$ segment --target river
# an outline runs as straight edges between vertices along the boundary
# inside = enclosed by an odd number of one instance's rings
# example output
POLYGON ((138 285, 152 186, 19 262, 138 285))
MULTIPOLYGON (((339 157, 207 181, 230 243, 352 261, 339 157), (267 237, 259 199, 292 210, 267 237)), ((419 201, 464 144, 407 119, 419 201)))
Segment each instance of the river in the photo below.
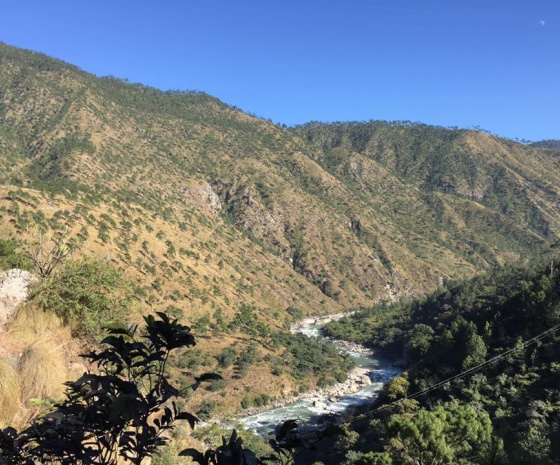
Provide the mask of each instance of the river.
MULTIPOLYGON (((356 392, 339 396, 314 394, 302 398, 290 404, 238 419, 238 421, 243 427, 264 436, 272 433, 277 425, 289 419, 296 419, 305 424, 313 424, 326 414, 343 413, 350 407, 364 404, 373 400, 377 397, 384 384, 402 373, 402 369, 394 366, 394 361, 379 356, 355 352, 350 350, 345 346, 334 342, 342 353, 347 353, 352 356, 356 364, 356 372, 369 377, 371 384, 367 383, 356 392)), ((323 338, 321 329, 329 320, 311 323, 307 320, 293 329, 307 336, 323 338)))

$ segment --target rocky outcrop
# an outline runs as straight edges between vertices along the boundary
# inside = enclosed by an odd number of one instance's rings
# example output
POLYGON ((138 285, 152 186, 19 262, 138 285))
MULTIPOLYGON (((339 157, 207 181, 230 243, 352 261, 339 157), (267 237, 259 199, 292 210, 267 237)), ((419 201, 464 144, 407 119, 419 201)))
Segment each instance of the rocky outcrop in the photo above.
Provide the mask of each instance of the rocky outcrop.
POLYGON ((0 275, 0 331, 2 331, 5 324, 11 316, 19 304, 23 302, 27 299, 29 286, 37 279, 32 273, 18 269, 11 269, 0 275))
POLYGON ((185 202, 190 205, 197 207, 202 210, 217 214, 222 210, 222 204, 219 197, 208 182, 205 182, 198 185, 194 185, 183 188, 182 192, 185 202))
POLYGON ((275 202, 266 203, 256 189, 251 186, 232 184, 234 185, 223 186, 221 192, 225 200, 225 206, 230 214, 234 219, 237 226, 247 231, 256 238, 269 240, 274 248, 278 250, 282 255, 289 255, 290 245, 284 234, 285 226, 283 218, 282 208, 275 202))

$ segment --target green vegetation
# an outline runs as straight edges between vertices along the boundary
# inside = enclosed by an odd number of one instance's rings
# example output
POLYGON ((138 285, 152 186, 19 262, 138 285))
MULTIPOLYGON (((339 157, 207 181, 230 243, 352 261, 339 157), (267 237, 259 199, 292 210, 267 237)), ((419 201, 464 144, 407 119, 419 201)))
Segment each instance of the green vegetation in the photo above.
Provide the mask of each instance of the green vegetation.
MULTIPOLYGON (((219 308, 231 312, 258 305, 279 313, 281 320, 302 314, 334 312, 370 304, 374 300, 433 291, 439 281, 463 279, 498 264, 525 260, 546 251, 560 227, 558 212, 560 176, 554 152, 476 132, 404 122, 312 123, 289 130, 243 113, 203 93, 159 90, 110 77, 98 78, 57 60, 1 44, 0 90, 6 101, 0 109, 0 182, 14 194, 2 200, 4 222, 20 234, 34 218, 63 225, 75 222, 87 229, 85 250, 109 255, 119 266, 163 278, 162 290, 181 277, 189 280, 188 291, 209 315, 219 308), (67 202, 68 215, 56 211, 59 202, 67 202), (204 276, 221 278, 222 282, 205 281, 204 276), (42 195, 49 198, 48 206, 40 203, 42 195)), ((165 299, 160 310, 171 304, 174 289, 152 299, 165 299)))
MULTIPOLYGON (((33 290, 30 303, 15 313, 5 360, 22 358, 22 366, 0 365, 7 378, 3 390, 34 392, 36 365, 47 367, 46 353, 32 338, 47 335, 50 344, 67 331, 58 319, 91 345, 103 334, 102 328, 156 310, 164 310, 199 333, 200 345, 171 356, 160 373, 179 385, 181 402, 191 401, 204 419, 242 407, 261 406, 286 393, 343 381, 353 363, 328 344, 286 332, 290 324, 307 316, 362 308, 354 317, 330 324, 326 330, 334 337, 363 343, 403 360, 409 370, 386 387, 376 406, 392 404, 336 430, 339 435, 298 456, 301 463, 389 464, 460 463, 556 464, 560 455, 558 335, 551 335, 526 347, 523 342, 559 323, 559 272, 553 265, 545 271, 509 268, 508 264, 528 266, 548 255, 560 232, 560 168, 555 141, 526 145, 480 132, 405 122, 312 123, 287 130, 199 92, 162 91, 110 77, 98 78, 50 57, 0 44, 0 217, 3 237, 16 238, 40 251, 44 243, 32 232, 52 231, 55 238, 74 235, 82 248, 69 248, 66 240, 61 242, 62 260, 43 269, 32 259, 43 279, 33 290), (485 369, 417 398, 413 394, 493 357, 501 357, 485 369), (189 379, 207 370, 217 369, 228 381, 215 379, 193 395, 189 379), (258 381, 267 391, 255 389, 258 381)), ((252 463, 264 462, 264 452, 254 457, 235 434, 202 454, 194 450, 184 453, 200 463, 219 463, 225 456, 252 463)), ((297 440, 294 423, 287 424, 269 447, 281 463, 292 463, 295 451, 309 444, 297 440)), ((0 269, 31 267, 17 240, 0 240, 0 269)), ((132 413, 128 403, 108 420, 121 438, 132 413)), ((96 407, 70 382, 68 401, 96 407)), ((0 393, 0 403, 12 418, 19 405, 0 393)), ((57 371, 77 353, 57 353, 57 371)), ((149 390, 133 385, 134 407, 149 390)), ((104 415, 113 401, 102 388, 100 397, 104 415)), ((171 447, 157 459, 171 464, 171 447)), ((101 366, 103 375, 125 376, 125 371, 113 373, 101 366)), ((46 425, 54 418, 47 413, 37 424, 46 425)), ((126 375, 135 377, 142 368, 136 365, 126 375)), ((16 434, 10 430, 2 438, 9 442, 16 434)))
POLYGON ((91 259, 86 259, 79 261, 68 261, 63 268, 50 279, 43 282, 39 287, 35 289, 31 297, 44 311, 52 311, 57 315, 67 324, 73 326, 75 334, 81 336, 98 336, 105 327, 122 323, 125 317, 130 310, 130 300, 128 296, 129 287, 121 274, 111 266, 91 259))
MULTIPOLYGON (((546 271, 534 269, 503 268, 434 294, 425 299, 388 306, 377 306, 344 320, 329 324, 327 330, 332 335, 351 338, 403 358, 409 368, 402 383, 395 380, 387 386, 379 402, 400 401, 390 408, 379 410, 376 430, 360 424, 360 442, 354 449, 362 454, 367 452, 366 440, 382 429, 384 440, 377 440, 372 452, 390 451, 395 463, 408 463, 403 454, 411 449, 409 441, 445 451, 443 442, 439 445, 424 443, 430 437, 413 439, 419 432, 424 434, 444 417, 452 421, 461 421, 457 410, 445 413, 454 401, 461 409, 469 405, 490 422, 497 438, 491 439, 486 425, 485 439, 473 450, 478 454, 498 454, 502 461, 485 463, 506 463, 506 454, 510 464, 554 464, 560 455, 557 438, 560 433, 559 384, 560 365, 556 356, 560 347, 560 333, 548 331, 560 325, 560 274, 557 268, 546 267, 546 271), (472 368, 472 375, 456 380, 414 400, 407 400, 408 396, 472 368), (406 428, 394 439, 395 424, 402 430, 403 424, 399 418, 404 419, 406 428), (499 359, 479 370, 475 367, 494 357, 499 359), (420 429, 416 422, 423 422, 420 429), (397 413, 399 409, 409 413, 397 413), (545 334, 537 340, 532 338, 545 334)), ((442 425, 437 440, 452 441, 442 425)), ((450 453, 458 453, 458 447, 449 447, 450 453)), ((442 463, 456 463, 448 457, 442 463)), ((463 451, 464 457, 472 455, 469 451, 463 451)))
POLYGON ((17 268, 25 270, 32 270, 32 263, 26 255, 18 251, 19 247, 15 241, 3 239, 0 239, 0 271, 8 270, 12 268, 17 268))
POLYGON ((536 142, 531 143, 532 146, 544 148, 554 150, 560 150, 560 140, 554 139, 550 139, 552 140, 544 140, 536 142))
POLYGON ((272 336, 272 343, 278 346, 286 347, 285 351, 282 355, 283 365, 290 370, 293 376, 297 378, 303 378, 310 375, 330 375, 337 372, 348 372, 355 366, 350 356, 344 355, 343 357, 334 346, 328 342, 322 341, 308 337, 302 334, 297 334, 283 333, 279 332, 272 336))

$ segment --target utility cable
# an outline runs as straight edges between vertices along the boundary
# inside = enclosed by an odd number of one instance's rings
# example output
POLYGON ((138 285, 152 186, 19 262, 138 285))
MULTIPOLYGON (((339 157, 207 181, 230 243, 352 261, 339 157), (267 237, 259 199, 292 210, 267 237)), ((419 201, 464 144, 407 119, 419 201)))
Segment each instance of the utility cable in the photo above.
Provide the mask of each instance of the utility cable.
MULTIPOLYGON (((495 356, 473 367, 458 374, 436 383, 420 391, 418 391, 406 397, 406 399, 414 399, 428 393, 456 380, 464 378, 473 374, 481 370, 514 352, 525 349, 535 343, 560 330, 560 323, 524 342, 519 346, 514 347, 501 354, 495 356)), ((381 410, 389 407, 399 402, 404 399, 399 399, 380 406, 366 413, 358 415, 339 424, 340 426, 350 424, 358 420, 366 418, 381 410)), ((301 439, 305 439, 316 435, 317 430, 298 437, 301 439)))

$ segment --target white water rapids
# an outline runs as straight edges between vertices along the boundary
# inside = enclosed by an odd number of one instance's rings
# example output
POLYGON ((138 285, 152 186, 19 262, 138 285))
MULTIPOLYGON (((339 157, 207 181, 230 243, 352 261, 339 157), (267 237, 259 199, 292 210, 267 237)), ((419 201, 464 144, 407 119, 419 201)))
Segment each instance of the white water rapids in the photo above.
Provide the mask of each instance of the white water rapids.
MULTIPOLYGON (((367 372, 371 380, 371 384, 364 387, 357 392, 333 398, 327 395, 305 397, 293 403, 239 419, 238 423, 248 430, 252 430, 262 435, 267 435, 274 432, 275 427, 279 424, 291 419, 298 420, 303 424, 315 423, 324 415, 339 413, 343 413, 350 407, 364 404, 373 400, 377 397, 384 384, 402 373, 402 369, 394 366, 390 360, 374 355, 369 355, 353 352, 335 342, 341 353, 349 353, 353 358, 357 367, 367 372)), ((310 337, 321 337, 321 329, 326 322, 311 324, 304 324, 295 328, 295 330, 310 337)))

